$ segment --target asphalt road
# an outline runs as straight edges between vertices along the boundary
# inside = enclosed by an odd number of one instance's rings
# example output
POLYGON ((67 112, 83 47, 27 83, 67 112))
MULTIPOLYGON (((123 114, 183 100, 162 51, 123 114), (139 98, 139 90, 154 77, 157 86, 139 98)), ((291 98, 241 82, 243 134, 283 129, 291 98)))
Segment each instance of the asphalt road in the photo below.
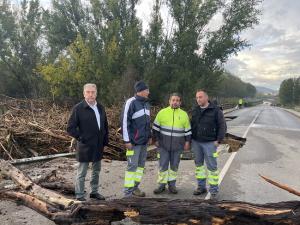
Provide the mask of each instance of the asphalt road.
POLYGON ((229 133, 236 134, 242 136, 246 134, 247 141, 245 146, 236 154, 221 184, 220 195, 220 199, 244 201, 256 203, 260 203, 275 202, 291 200, 299 200, 299 197, 294 196, 262 180, 257 174, 261 174, 294 188, 300 191, 300 178, 299 180, 300 169, 299 165, 300 161, 300 119, 286 111, 275 107, 262 105, 255 107, 247 108, 230 113, 229 115, 239 116, 228 123, 229 133))
MULTIPOLYGON (((281 109, 265 105, 262 105, 250 108, 246 108, 232 112, 226 115, 237 116, 234 120, 227 122, 228 128, 228 132, 247 138, 246 145, 236 153, 229 153, 221 154, 218 161, 221 179, 219 200, 233 200, 250 202, 255 203, 264 203, 285 201, 292 200, 299 200, 299 197, 295 196, 276 187, 264 181, 258 174, 261 174, 294 188, 300 191, 300 118, 297 117, 281 109)), ((195 166, 193 160, 182 160, 180 164, 177 185, 179 193, 175 196, 167 192, 160 195, 154 195, 153 190, 156 186, 157 173, 158 165, 156 161, 146 163, 145 175, 142 181, 141 189, 145 191, 148 197, 182 198, 187 199, 196 197, 191 194, 196 187, 194 175, 195 166)), ((0 224, 9 225, 41 224, 50 225, 55 224, 35 212, 23 206, 19 206, 14 203, 0 200, 0 224)), ((114 161, 110 163, 104 162, 102 163, 100 192, 109 199, 119 198, 123 197, 122 189, 126 162, 114 161)), ((77 162, 73 159, 60 158, 38 166, 29 166, 24 170, 32 175, 37 174, 42 174, 44 170, 56 169, 58 173, 71 181, 74 177, 77 162)), ((87 193, 89 193, 89 183, 90 171, 87 176, 86 183, 87 193)), ((204 199, 210 196, 203 195, 196 198, 204 199)))

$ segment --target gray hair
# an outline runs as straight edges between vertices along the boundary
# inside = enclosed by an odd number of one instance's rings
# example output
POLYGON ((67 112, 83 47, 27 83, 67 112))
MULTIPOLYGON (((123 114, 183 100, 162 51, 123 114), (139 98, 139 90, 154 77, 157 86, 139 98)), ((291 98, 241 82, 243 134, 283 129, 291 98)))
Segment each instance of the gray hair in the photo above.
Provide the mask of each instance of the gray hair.
POLYGON ((83 90, 84 92, 86 88, 91 87, 95 88, 97 93, 97 88, 96 84, 92 83, 87 83, 83 86, 83 90))

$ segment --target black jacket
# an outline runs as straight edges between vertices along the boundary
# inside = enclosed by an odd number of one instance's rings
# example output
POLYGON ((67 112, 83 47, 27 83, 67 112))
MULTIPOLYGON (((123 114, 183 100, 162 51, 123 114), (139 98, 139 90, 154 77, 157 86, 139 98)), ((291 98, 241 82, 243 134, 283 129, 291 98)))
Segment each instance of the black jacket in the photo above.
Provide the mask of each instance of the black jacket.
POLYGON ((125 106, 124 104, 123 111, 121 117, 122 131, 123 139, 125 143, 130 143, 134 145, 142 145, 147 144, 150 137, 151 137, 150 116, 150 106, 146 98, 139 96, 134 96, 126 101, 125 106))
POLYGON ((198 105, 193 108, 192 113, 191 128, 192 126, 192 139, 201 142, 216 141, 221 142, 224 138, 226 132, 226 128, 224 116, 222 110, 217 106, 211 103, 209 103, 208 107, 204 109, 201 109, 198 105))
POLYGON ((95 113, 93 109, 89 106, 85 100, 83 100, 74 107, 68 122, 67 131, 71 136, 77 139, 77 157, 76 157, 79 162, 92 162, 101 161, 103 154, 103 148, 108 145, 108 124, 106 115, 104 107, 101 104, 97 103, 97 107, 100 115, 100 130, 99 130, 95 113))

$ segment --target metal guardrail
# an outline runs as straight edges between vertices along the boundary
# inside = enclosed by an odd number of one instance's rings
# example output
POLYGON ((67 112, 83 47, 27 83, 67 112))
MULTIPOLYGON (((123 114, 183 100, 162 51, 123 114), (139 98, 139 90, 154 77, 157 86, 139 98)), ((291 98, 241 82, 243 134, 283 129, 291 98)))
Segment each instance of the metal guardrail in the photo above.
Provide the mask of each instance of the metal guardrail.
POLYGON ((221 104, 221 106, 223 109, 224 110, 233 108, 237 106, 237 104, 231 103, 223 103, 225 104, 221 104))

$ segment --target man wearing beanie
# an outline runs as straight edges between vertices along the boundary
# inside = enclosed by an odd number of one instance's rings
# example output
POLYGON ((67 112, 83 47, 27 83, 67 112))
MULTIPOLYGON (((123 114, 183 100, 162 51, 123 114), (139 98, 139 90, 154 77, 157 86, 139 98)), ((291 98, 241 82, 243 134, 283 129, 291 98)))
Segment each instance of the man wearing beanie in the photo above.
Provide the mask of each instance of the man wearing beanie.
POLYGON ((147 155, 147 146, 148 142, 151 142, 150 114, 150 106, 148 100, 149 90, 147 86, 143 81, 140 81, 135 84, 134 88, 136 93, 134 97, 128 99, 125 103, 122 114, 121 118, 122 130, 123 139, 126 147, 126 153, 128 165, 125 173, 124 190, 125 197, 131 197, 132 195, 140 197, 145 197, 145 193, 141 191, 138 187, 141 181, 144 172, 144 168, 147 155))

